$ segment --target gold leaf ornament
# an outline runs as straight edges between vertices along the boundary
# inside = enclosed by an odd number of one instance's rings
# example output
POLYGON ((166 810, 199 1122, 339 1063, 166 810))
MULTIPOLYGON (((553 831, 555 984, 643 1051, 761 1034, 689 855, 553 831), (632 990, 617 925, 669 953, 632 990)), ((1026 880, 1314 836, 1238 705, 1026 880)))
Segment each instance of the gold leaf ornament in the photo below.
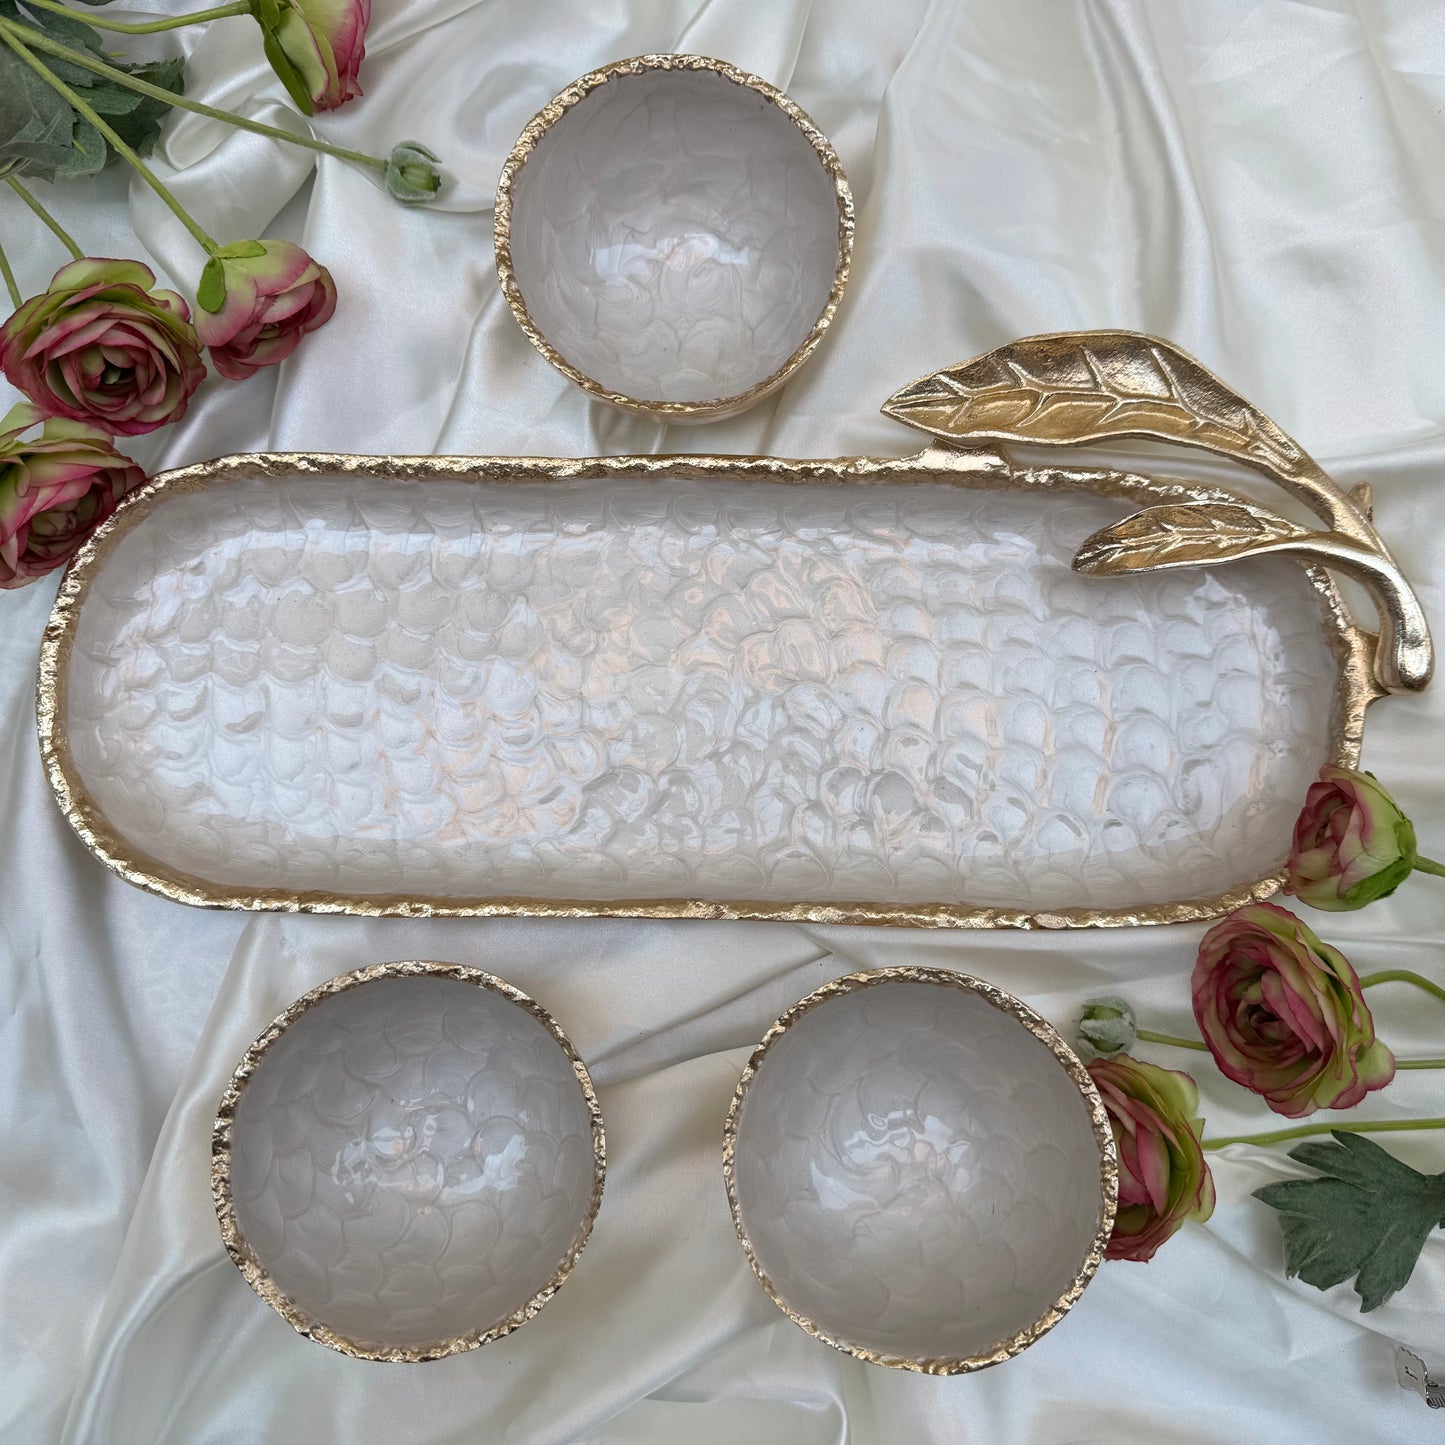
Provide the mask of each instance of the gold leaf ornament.
POLYGON ((1116 575, 1132 572, 1221 562, 1247 556, 1308 535, 1306 530, 1263 509, 1239 503, 1165 505, 1145 509, 1095 533, 1080 546, 1074 565, 1077 571, 1098 575, 1116 575))
POLYGON ((1034 336, 1006 345, 963 364, 930 374, 895 393, 882 408, 886 415, 935 435, 968 444, 995 441, 1048 445, 1078 445, 1130 438, 1150 439, 1204 449, 1265 472, 1320 513, 1336 531, 1357 537, 1367 525, 1344 494, 1292 438, 1191 356, 1161 339, 1130 331, 1093 331, 1034 336))

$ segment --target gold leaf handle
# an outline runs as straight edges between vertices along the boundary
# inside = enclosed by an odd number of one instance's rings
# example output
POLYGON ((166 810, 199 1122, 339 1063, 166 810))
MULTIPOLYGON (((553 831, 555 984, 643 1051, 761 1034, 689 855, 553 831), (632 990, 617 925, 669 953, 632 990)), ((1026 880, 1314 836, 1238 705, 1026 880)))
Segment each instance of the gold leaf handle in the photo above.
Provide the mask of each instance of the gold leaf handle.
POLYGON ((881 409, 895 419, 943 438, 970 443, 1009 441, 1048 445, 1073 445, 1125 438, 1148 438, 1198 448, 1224 455, 1267 474, 1318 513, 1334 531, 1370 545, 1378 545, 1367 518, 1293 439, 1184 351, 1158 338, 1129 331, 1094 331, 1035 336, 1006 345, 963 364, 928 375, 896 392, 881 409))
POLYGON ((1073 562, 1077 571, 1106 575, 1216 562, 1256 554, 1266 545, 1306 534, 1308 530, 1262 509, 1241 503, 1167 505, 1150 507, 1094 534, 1082 545, 1073 562))
POLYGON ((1112 576, 1222 563, 1262 555, 1286 555, 1345 573, 1360 583, 1370 594, 1379 615, 1379 632, 1374 661, 1375 678, 1384 691, 1419 690, 1427 685, 1433 670, 1433 651, 1429 627, 1416 597, 1391 558, 1338 532, 1313 532, 1257 507, 1232 503, 1200 503, 1146 508, 1092 534, 1080 547, 1072 564, 1079 573, 1112 576))

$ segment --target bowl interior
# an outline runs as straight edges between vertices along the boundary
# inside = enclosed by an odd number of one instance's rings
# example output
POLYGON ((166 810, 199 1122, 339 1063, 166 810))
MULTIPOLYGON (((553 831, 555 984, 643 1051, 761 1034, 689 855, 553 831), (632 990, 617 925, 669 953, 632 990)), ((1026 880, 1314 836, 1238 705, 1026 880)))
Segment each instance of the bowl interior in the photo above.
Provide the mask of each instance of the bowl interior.
POLYGON ((834 182, 808 139, 791 117, 767 96, 714 71, 678 69, 617 75, 590 91, 544 133, 514 182, 510 238, 515 279, 535 326, 568 363, 608 391, 646 402, 707 402, 735 396, 772 377, 805 341, 825 308, 840 260, 839 214, 834 182))
POLYGON ((375 979, 325 999, 297 1018, 263 1055, 238 1104, 232 1130, 231 1185, 238 1224, 258 1263, 302 1315, 361 1347, 417 1349, 488 1331, 506 1321, 546 1287, 586 1234, 596 1170, 587 1099, 564 1049, 536 1017, 500 993, 452 978, 415 976, 375 979))
POLYGON ((1102 1211, 1100 1149, 1082 1093, 1051 1051, 1016 1019, 969 990, 926 982, 894 980, 827 999, 801 1015, 770 1045, 744 1097, 734 1148, 737 1210, 759 1265, 783 1304, 846 1349, 912 1361, 965 1361, 987 1356, 1046 1315, 1073 1284, 1093 1244, 1102 1211))

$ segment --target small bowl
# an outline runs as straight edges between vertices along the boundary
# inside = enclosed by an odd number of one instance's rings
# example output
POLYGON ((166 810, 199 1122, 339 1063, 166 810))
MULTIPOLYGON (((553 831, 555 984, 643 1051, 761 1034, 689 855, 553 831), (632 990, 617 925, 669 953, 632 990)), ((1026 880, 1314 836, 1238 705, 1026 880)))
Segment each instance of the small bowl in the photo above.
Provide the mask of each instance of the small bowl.
POLYGON ((600 1110, 586 1069, 550 1015, 524 993, 479 970, 446 963, 402 962, 367 967, 330 980, 297 1000, 249 1047, 221 1101, 213 1137, 212 1187, 226 1250, 253 1288, 300 1333, 351 1356, 380 1360, 425 1361, 473 1349, 510 1332, 536 1314, 566 1279, 591 1231, 604 1187, 605 1149, 600 1110))
POLYGON ((820 1340, 869 1362, 935 1374, 968 1372, 1009 1359, 1048 1331, 1077 1300, 1103 1258, 1117 1203, 1117 1157, 1105 1108, 1083 1065, 1049 1024, 1020 1001, 988 984, 942 969, 904 967, 854 974, 835 980, 795 1005, 767 1032, 742 1074, 725 1127, 724 1175, 735 1228, 749 1261, 768 1294, 794 1321, 820 1340))
POLYGON ((495 208, 495 254, 504 294, 527 336, 553 365, 591 394, 633 412, 668 421, 701 421, 738 413, 785 382, 814 350, 835 313, 849 269, 854 223, 850 193, 835 149, 793 101, 758 77, 706 56, 663 54, 619 61, 579 78, 532 119, 513 148, 500 177, 495 208))

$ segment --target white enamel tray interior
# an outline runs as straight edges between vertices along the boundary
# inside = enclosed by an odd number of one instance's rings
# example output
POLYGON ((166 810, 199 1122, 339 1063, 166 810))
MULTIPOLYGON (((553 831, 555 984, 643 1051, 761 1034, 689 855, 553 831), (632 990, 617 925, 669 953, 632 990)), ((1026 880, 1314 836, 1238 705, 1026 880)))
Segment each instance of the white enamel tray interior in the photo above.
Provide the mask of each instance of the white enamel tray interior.
POLYGON ((734 1141, 733 1205, 758 1267, 783 1307, 840 1347, 889 1363, 986 1363, 1009 1343, 1049 1325, 1083 1287, 1106 1205, 1100 1142, 1080 1088, 1053 1052, 1015 1017, 963 988, 921 981, 889 981, 827 999, 805 1011, 771 1041, 743 1098, 734 1141))
POLYGON ((284 1298, 295 1323, 324 1330, 335 1347, 368 1354, 445 1353, 522 1322, 538 1296, 556 1286, 588 1235, 598 1180, 589 1103, 568 1055, 540 1020, 506 995, 453 977, 379 977, 320 1000, 289 1025, 261 1056, 237 1103, 230 1137, 229 1188, 244 1254, 284 1298))
POLYGON ((1130 504, 1078 494, 979 491, 939 484, 803 484, 665 476, 536 482, 305 477, 240 478, 173 493, 105 544, 81 602, 63 696, 74 791, 87 796, 94 828, 139 880, 199 880, 191 899, 254 906, 509 906, 517 900, 750 901, 760 909, 854 903, 1014 910, 1123 909, 1203 898, 1256 883, 1279 867, 1306 786, 1328 757, 1340 675, 1320 597, 1301 567, 1277 560, 1122 579, 1082 578, 1068 564, 1079 542, 1130 504))
POLYGON ((574 104, 544 133, 515 180, 509 239, 515 280, 533 324, 567 363, 609 392, 642 402, 714 403, 746 393, 778 373, 809 337, 827 304, 840 263, 840 215, 834 182, 810 141, 791 117, 769 98, 714 71, 681 69, 616 75, 574 104))

